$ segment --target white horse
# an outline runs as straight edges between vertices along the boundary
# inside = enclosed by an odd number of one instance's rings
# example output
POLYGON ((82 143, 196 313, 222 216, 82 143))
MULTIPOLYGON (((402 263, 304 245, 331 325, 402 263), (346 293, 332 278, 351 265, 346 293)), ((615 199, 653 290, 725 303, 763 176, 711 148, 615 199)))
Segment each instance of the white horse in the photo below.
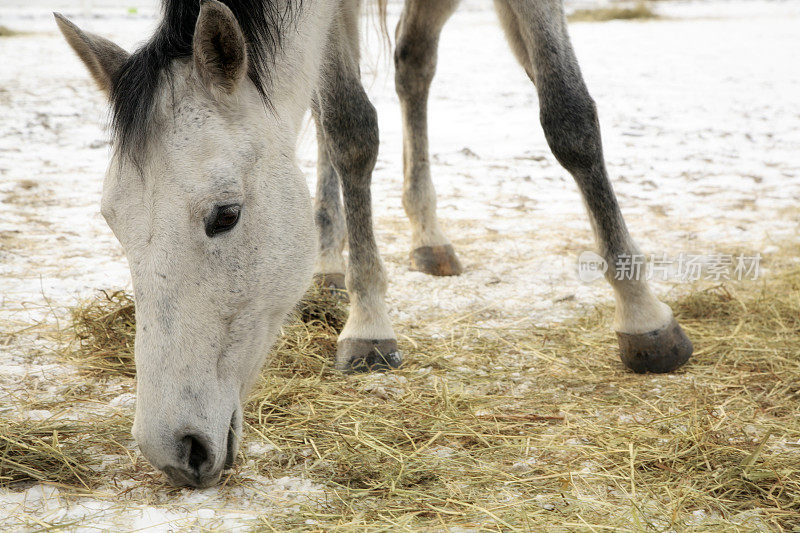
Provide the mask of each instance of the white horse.
MULTIPOLYGON (((242 422, 242 405, 285 318, 317 274, 323 283, 339 286, 345 281, 352 309, 338 341, 337 367, 347 372, 399 366, 400 358, 384 299, 386 280, 373 233, 369 185, 378 150, 377 117, 360 83, 358 22, 360 0, 164 0, 164 19, 153 37, 132 55, 102 37, 84 32, 57 14, 60 29, 109 99, 113 110, 113 153, 103 188, 102 213, 122 245, 130 265, 136 299, 136 337, 137 403, 133 433, 143 454, 175 484, 203 487, 214 484, 236 455, 242 422), (315 209, 294 155, 304 113, 310 107, 317 125, 319 144, 319 183, 315 209), (341 255, 346 236, 350 259, 346 269, 341 255)), ((557 159, 573 174, 584 196, 617 300, 616 324, 624 363, 636 371, 668 372, 687 361, 693 349, 666 305, 658 301, 644 281, 617 275, 618 258, 636 253, 606 175, 595 108, 583 82, 568 38, 561 0, 495 0, 513 51, 538 89, 545 135, 557 159)), ((397 34, 397 85, 404 116, 405 204, 413 229, 412 267, 437 275, 458 274, 461 269, 452 247, 438 226, 428 164, 426 124, 427 91, 433 75, 439 31, 458 3, 454 0, 407 0, 397 34)))

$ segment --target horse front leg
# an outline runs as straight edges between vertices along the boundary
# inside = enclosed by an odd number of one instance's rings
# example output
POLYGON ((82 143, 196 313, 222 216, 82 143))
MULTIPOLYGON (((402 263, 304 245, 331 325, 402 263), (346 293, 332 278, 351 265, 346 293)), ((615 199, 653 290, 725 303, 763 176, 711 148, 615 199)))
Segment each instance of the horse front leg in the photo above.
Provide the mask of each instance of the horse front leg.
POLYGON ((350 302, 350 313, 338 340, 336 367, 345 372, 356 372, 399 367, 401 359, 385 302, 386 278, 373 231, 371 196, 370 188, 372 172, 377 158, 379 141, 377 115, 361 84, 358 60, 357 9, 343 9, 338 14, 332 30, 326 57, 321 70, 317 98, 316 119, 321 126, 331 165, 341 179, 349 254, 345 280, 350 302))
POLYGON ((640 254, 627 229, 605 168, 597 112, 583 80, 568 34, 561 0, 496 0, 496 6, 512 48, 536 86, 540 104, 540 117, 547 141, 556 158, 574 177, 581 191, 590 216, 600 253, 609 265, 606 276, 614 291, 616 306, 615 324, 623 363, 635 372, 669 372, 684 364, 692 354, 693 346, 674 318, 671 309, 655 297, 645 279, 630 275, 625 266, 631 258, 640 254))
POLYGON ((317 182, 314 206, 314 216, 318 234, 318 252, 315 268, 315 282, 320 286, 344 296, 346 267, 342 253, 345 245, 346 235, 346 227, 341 198, 339 177, 331 162, 324 130, 319 118, 319 103, 315 100, 312 106, 316 126, 318 151, 317 168, 317 182))
POLYGON ((427 119, 427 104, 429 88, 435 73, 439 35, 444 24, 456 8, 460 0, 407 0, 396 31, 397 46, 394 57, 396 69, 395 83, 402 111, 404 176, 403 205, 411 224, 412 234, 411 269, 439 276, 459 275, 463 269, 450 242, 440 228, 436 213, 436 197, 430 170, 427 119))

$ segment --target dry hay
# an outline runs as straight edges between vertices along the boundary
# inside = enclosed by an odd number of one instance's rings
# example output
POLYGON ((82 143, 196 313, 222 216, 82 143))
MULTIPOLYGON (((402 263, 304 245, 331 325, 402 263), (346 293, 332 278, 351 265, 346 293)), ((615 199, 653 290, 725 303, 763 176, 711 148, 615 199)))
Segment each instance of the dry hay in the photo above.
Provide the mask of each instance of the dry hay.
POLYGON ((114 444, 114 433, 120 430, 112 423, 100 421, 87 422, 83 421, 47 420, 40 421, 28 420, 11 420, 0 417, 0 486, 20 487, 34 481, 45 482, 83 491, 97 486, 104 480, 103 473, 98 471, 100 463, 98 443, 104 442, 105 448, 114 444))
POLYGON ((135 316, 134 302, 131 296, 123 291, 101 291, 94 298, 81 303, 72 309, 72 333, 74 340, 71 348, 67 352, 67 359, 88 373, 101 374, 110 374, 131 377, 135 376, 134 360, 135 316))
POLYGON ((614 20, 640 20, 655 19, 660 17, 653 10, 648 2, 640 1, 634 4, 625 6, 615 6, 584 9, 578 9, 571 13, 567 19, 571 22, 604 22, 614 20))
POLYGON ((265 372, 247 421, 278 449, 259 463, 265 473, 291 468, 331 487, 332 495, 279 524, 298 527, 310 518, 324 528, 429 527, 495 525, 501 528, 586 530, 622 528, 661 530, 683 525, 690 531, 692 517, 702 517, 695 530, 730 530, 736 522, 739 530, 789 529, 800 523, 800 396, 800 270, 795 266, 760 287, 712 287, 671 302, 698 349, 692 365, 675 376, 636 376, 621 369, 609 320, 611 308, 600 309, 572 322, 531 331, 490 331, 467 325, 456 326, 449 340, 416 339, 404 369, 384 378, 349 378, 326 372, 324 365, 310 368, 286 362, 279 372, 265 372))
MULTIPOLYGON (((263 516, 264 527, 383 530, 455 527, 563 531, 639 530, 720 531, 791 531, 800 524, 800 276, 794 248, 782 259, 774 259, 765 282, 737 283, 701 288, 670 303, 697 347, 692 363, 672 376, 639 376, 624 370, 617 356, 608 307, 598 308, 571 322, 538 328, 492 330, 462 317, 452 317, 446 339, 416 335, 412 324, 398 328, 407 363, 400 370, 381 375, 345 376, 332 369, 336 335, 347 315, 339 299, 313 292, 284 329, 282 337, 246 408, 245 451, 253 443, 268 444, 266 453, 243 454, 227 485, 247 487, 248 475, 304 476, 325 487, 324 495, 281 513, 263 516)), ((75 332, 94 332, 66 351, 68 360, 96 375, 131 375, 129 354, 131 344, 133 316, 126 318, 130 300, 119 295, 104 300, 107 308, 76 309, 75 332), (86 317, 98 317, 99 331, 87 324, 86 317)), ((32 479, 52 479, 65 469, 43 461, 32 479)), ((163 481, 153 475, 137 478, 155 490, 163 490, 163 481)), ((2 436, 18 431, 0 426, 2 436)), ((115 438, 129 438, 126 427, 115 438)))

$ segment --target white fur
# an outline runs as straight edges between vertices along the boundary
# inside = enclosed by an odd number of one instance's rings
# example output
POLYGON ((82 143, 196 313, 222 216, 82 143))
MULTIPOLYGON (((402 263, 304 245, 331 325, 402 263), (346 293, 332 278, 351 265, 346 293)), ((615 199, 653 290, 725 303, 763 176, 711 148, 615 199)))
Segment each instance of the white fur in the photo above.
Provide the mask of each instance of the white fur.
POLYGON ((662 329, 671 323, 673 318, 673 313, 668 305, 658 300, 644 281, 640 284, 630 282, 623 284, 613 285, 616 304, 614 328, 618 332, 630 334, 640 334, 647 333, 662 329))
POLYGON ((349 315, 345 325, 340 334, 338 340, 350 339, 373 340, 384 340, 396 338, 392 327, 384 297, 384 291, 376 289, 351 302, 349 315))
MULTIPOLYGON (((645 279, 616 279, 613 267, 606 274, 609 282, 613 289, 616 303, 614 325, 615 331, 628 334, 642 334, 659 330, 669 325, 673 318, 673 313, 669 306, 658 300, 653 293, 645 279)), ((633 240, 629 239, 627 249, 632 250, 631 255, 640 255, 639 248, 633 240)))

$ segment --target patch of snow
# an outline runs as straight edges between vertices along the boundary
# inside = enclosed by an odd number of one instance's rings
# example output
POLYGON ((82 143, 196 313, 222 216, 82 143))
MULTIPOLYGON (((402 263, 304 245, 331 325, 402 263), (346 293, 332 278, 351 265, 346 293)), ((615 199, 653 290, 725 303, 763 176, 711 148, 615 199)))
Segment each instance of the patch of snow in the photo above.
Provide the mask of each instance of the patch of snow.
POLYGON ((135 405, 135 394, 130 392, 126 392, 110 400, 109 405, 113 407, 121 407, 130 408, 135 405))

